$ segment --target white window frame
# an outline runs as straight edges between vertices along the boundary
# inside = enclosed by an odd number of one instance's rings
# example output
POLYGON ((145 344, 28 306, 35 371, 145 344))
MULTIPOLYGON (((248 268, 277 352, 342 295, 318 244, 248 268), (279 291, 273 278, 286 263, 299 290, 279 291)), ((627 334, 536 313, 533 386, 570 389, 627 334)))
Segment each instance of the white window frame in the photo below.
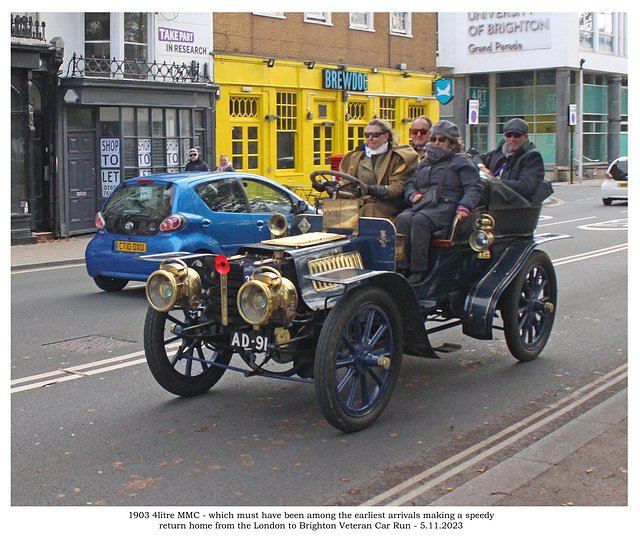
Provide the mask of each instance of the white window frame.
POLYGON ((391 35, 394 35, 406 37, 412 37, 412 21, 410 12, 389 12, 389 30, 391 35), (402 17, 404 24, 404 29, 398 29, 393 23, 399 20, 398 15, 402 17))
POLYGON ((349 28, 352 29, 364 31, 374 31, 374 12, 349 12, 349 28), (366 20, 364 23, 354 20, 355 15, 364 15, 366 20))
POLYGON ((311 23, 327 25, 331 26, 332 24, 331 16, 331 12, 304 12, 304 22, 311 23))
POLYGON ((283 12, 253 12, 252 14, 257 16, 261 16, 275 18, 285 19, 286 17, 283 12))

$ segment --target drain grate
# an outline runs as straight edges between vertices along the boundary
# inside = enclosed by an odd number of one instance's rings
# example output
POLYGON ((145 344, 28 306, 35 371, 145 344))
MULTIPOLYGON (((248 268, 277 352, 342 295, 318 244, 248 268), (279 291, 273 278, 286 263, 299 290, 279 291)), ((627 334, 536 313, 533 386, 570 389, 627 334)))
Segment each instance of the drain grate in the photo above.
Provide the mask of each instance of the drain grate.
POLYGON ((135 344, 135 341, 129 341, 106 336, 96 335, 90 335, 82 337, 44 344, 43 346, 57 349, 58 350, 85 354, 96 351, 100 351, 116 349, 128 345, 135 344))

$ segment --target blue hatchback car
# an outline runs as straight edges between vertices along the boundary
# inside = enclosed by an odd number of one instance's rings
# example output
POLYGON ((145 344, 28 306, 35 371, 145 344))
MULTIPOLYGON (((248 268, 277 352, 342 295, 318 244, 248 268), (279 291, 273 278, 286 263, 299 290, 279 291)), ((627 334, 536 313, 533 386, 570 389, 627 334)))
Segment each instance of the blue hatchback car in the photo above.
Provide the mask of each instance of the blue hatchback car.
POLYGON ((114 191, 96 217, 97 235, 89 242, 85 254, 87 271, 101 289, 107 291, 120 291, 130 280, 146 281, 149 275, 158 268, 158 263, 142 260, 138 256, 172 252, 207 252, 217 254, 234 255, 240 246, 271 238, 268 222, 273 213, 283 213, 289 222, 295 214, 314 211, 306 201, 278 183, 261 176, 239 172, 186 172, 149 175, 127 180, 114 191))

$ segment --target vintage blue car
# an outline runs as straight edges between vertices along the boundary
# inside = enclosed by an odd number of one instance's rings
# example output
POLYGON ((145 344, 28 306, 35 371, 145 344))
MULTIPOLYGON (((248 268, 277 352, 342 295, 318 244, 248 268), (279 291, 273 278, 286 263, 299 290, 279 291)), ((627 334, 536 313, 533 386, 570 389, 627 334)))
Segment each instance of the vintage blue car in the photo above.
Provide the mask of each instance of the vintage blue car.
POLYGON ((459 325, 466 336, 491 341, 495 328, 503 330, 510 353, 520 361, 532 361, 543 351, 551 332, 556 312, 557 286, 553 263, 538 245, 566 236, 534 233, 542 206, 492 206, 491 191, 479 208, 432 239, 428 277, 413 285, 395 270, 402 239, 388 219, 358 217, 358 199, 341 199, 339 193, 345 183, 354 182, 361 189, 357 179, 335 171, 312 172, 312 183, 319 189, 318 174, 341 178, 324 179, 320 189, 331 195, 322 201, 322 214, 301 214, 294 218, 289 237, 283 215, 275 215, 270 223, 274 237, 242 248, 233 256, 213 255, 164 256, 160 268, 150 276, 146 288, 149 306, 144 327, 145 355, 152 374, 161 386, 180 397, 202 394, 216 384, 228 369, 244 372, 247 377, 260 376, 315 383, 318 404, 329 424, 348 433, 368 427, 381 415, 396 384, 404 354, 432 359, 459 347, 449 343, 433 349, 429 334, 459 325), (237 354, 245 365, 237 366, 230 360, 237 354))
POLYGON ((96 217, 97 234, 87 246, 85 255, 88 274, 94 279, 98 287, 106 291, 120 291, 130 280, 145 281, 158 266, 139 260, 140 254, 152 254, 166 252, 203 253, 232 255, 240 246, 271 237, 267 222, 272 214, 283 213, 289 222, 295 214, 314 211, 305 201, 281 185, 267 178, 247 173, 186 172, 149 175, 127 180, 114 191, 96 217))

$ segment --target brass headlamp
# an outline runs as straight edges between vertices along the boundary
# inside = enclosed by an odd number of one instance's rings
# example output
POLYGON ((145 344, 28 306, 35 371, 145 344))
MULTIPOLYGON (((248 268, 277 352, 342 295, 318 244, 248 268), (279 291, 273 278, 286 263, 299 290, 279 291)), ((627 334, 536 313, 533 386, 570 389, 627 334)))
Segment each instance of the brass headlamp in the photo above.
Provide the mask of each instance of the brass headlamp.
POLYGON ((237 303, 240 314, 245 321, 253 325, 262 325, 268 322, 277 310, 281 311, 284 321, 290 321, 294 318, 298 300, 296 288, 290 280, 282 277, 279 271, 271 267, 260 267, 252 273, 251 280, 244 283, 239 290, 237 297, 237 303))
POLYGON ((161 312, 165 312, 171 310, 177 302, 187 296, 186 305, 190 310, 196 310, 200 302, 202 287, 200 276, 194 269, 187 266, 182 260, 176 258, 167 259, 161 263, 159 269, 150 275, 146 284, 146 297, 153 308, 161 312))

